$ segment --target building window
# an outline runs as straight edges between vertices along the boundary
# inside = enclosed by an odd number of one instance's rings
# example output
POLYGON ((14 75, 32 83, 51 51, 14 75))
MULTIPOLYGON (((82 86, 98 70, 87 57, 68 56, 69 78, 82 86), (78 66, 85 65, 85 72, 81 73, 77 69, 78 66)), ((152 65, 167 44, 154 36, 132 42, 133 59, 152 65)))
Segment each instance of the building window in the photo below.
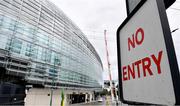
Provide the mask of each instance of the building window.
POLYGON ((31 55, 31 44, 28 43, 26 46, 26 50, 25 55, 26 56, 30 57, 31 55))
POLYGON ((20 54, 22 46, 22 41, 21 41, 17 39, 12 39, 12 43, 10 45, 10 49, 12 52, 20 54))

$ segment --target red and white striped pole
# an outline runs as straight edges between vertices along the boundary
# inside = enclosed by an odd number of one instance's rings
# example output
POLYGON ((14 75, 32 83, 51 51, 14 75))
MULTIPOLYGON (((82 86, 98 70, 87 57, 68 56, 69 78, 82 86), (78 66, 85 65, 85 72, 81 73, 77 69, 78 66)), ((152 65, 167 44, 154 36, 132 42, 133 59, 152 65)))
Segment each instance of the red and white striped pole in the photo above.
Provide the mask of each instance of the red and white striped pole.
POLYGON ((109 78, 110 83, 111 93, 112 100, 114 100, 113 86, 112 81, 111 73, 110 66, 109 56, 107 44, 107 40, 106 36, 107 30, 104 30, 104 37, 105 41, 106 53, 108 66, 109 78))

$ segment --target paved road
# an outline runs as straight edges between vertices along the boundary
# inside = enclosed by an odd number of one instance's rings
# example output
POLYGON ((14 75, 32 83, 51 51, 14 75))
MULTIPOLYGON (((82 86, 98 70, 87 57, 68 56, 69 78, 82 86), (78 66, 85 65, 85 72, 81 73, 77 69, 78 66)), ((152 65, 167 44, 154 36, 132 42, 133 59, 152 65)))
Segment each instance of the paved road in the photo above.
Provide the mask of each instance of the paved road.
MULTIPOLYGON (((104 101, 102 102, 95 102, 87 104, 84 104, 84 106, 115 106, 119 106, 115 104, 117 103, 113 102, 113 103, 110 101, 104 101)), ((82 106, 83 106, 83 105, 82 104, 82 106)))
POLYGON ((110 103, 112 102, 107 103, 103 102, 91 102, 91 103, 77 104, 69 105, 72 106, 116 106, 115 103, 110 103))
MULTIPOLYGON (((122 106, 122 104, 118 103, 118 105, 114 102, 116 101, 112 102, 111 100, 105 100, 101 102, 96 101, 96 102, 87 103, 77 104, 69 105, 72 106, 122 106)), ((123 106, 124 106, 124 105, 123 104, 123 106)))
POLYGON ((127 106, 129 105, 125 104, 118 103, 118 105, 115 104, 117 103, 111 103, 113 102, 108 103, 98 102, 94 102, 90 103, 83 104, 79 104, 69 105, 72 106, 127 106))

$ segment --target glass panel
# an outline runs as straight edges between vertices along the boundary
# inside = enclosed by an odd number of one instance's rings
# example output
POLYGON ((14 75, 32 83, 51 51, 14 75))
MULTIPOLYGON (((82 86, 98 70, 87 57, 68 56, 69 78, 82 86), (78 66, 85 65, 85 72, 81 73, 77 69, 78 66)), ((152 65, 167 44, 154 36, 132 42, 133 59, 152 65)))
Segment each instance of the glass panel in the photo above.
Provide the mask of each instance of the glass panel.
POLYGON ((17 39, 12 39, 12 41, 10 45, 11 45, 11 48, 10 49, 12 52, 20 54, 22 45, 22 41, 21 41, 17 39))
POLYGON ((32 45, 29 43, 27 43, 26 48, 25 56, 26 56, 30 57, 31 55, 31 49, 32 45))

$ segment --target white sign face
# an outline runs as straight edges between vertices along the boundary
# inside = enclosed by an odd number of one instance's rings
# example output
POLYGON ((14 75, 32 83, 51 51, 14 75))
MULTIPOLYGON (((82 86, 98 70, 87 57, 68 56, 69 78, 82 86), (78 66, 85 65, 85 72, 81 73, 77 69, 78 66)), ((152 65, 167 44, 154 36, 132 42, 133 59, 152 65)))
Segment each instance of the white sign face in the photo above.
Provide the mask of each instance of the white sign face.
POLYGON ((131 18, 124 26, 120 31, 119 34, 121 61, 121 67, 123 94, 124 100, 133 102, 137 102, 155 104, 161 104, 172 105, 176 103, 175 96, 172 79, 166 47, 164 37, 162 26, 160 18, 157 4, 156 0, 147 0, 143 5, 131 18))

